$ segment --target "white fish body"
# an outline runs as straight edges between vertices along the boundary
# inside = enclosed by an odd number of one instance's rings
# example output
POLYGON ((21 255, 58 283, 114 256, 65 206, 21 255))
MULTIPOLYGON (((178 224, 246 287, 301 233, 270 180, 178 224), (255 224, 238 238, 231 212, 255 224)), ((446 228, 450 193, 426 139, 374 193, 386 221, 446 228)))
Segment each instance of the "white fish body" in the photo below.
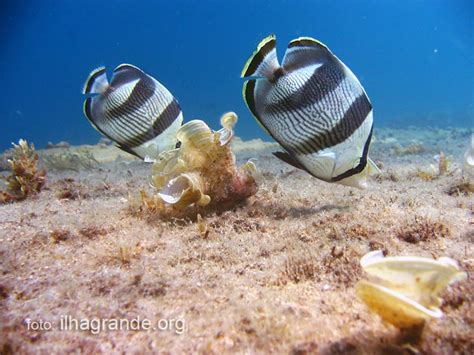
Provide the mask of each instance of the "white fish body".
POLYGON ((372 106, 361 84, 351 71, 319 41, 306 37, 302 37, 290 42, 281 66, 276 55, 276 38, 272 35, 263 40, 245 66, 242 72, 242 77, 249 78, 244 85, 243 91, 244 99, 251 112, 262 126, 286 151, 274 153, 277 157, 288 163, 304 170, 322 180, 360 188, 367 187, 367 174, 378 169, 368 157, 368 153, 373 127, 373 119, 372 106))
POLYGON ((112 140, 122 149, 141 158, 154 159, 162 152, 174 148, 177 142, 176 134, 182 123, 183 117, 179 104, 173 96, 161 83, 138 68, 129 64, 121 64, 115 70, 110 84, 107 79, 104 66, 91 72, 84 86, 83 93, 93 95, 84 101, 84 111, 85 115, 96 130, 112 140))

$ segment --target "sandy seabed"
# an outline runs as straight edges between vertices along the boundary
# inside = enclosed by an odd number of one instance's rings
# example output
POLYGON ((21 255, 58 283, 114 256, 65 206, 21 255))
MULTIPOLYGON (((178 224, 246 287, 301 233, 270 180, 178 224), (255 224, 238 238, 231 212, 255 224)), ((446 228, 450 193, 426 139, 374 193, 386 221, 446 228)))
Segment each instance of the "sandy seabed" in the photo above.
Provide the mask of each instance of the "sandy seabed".
POLYGON ((360 190, 322 182, 277 160, 271 154, 278 146, 260 141, 234 142, 234 148, 239 162, 255 157, 259 173, 259 192, 243 205, 230 210, 204 216, 207 232, 203 234, 193 220, 164 221, 157 218, 140 218, 130 212, 129 194, 146 188, 150 167, 110 146, 58 148, 42 151, 41 156, 49 164, 46 188, 39 194, 21 202, 0 206, 0 353, 247 353, 328 353, 443 353, 474 354, 474 285, 472 274, 474 267, 474 246, 473 197, 456 191, 455 187, 461 180, 461 162, 471 131, 463 129, 413 129, 377 129, 370 156, 382 166, 382 173, 371 178, 369 190, 360 190), (469 278, 448 288, 443 295, 443 318, 427 322, 420 340, 410 342, 393 326, 385 324, 356 297, 354 285, 364 276, 359 264, 360 257, 371 250, 383 249, 388 255, 449 256, 457 261, 469 278), (68 166, 48 157, 65 151, 94 154, 93 164, 68 166), (152 330, 115 330, 113 322, 137 320, 150 322, 152 330), (447 173, 437 177, 434 155, 444 151, 451 162, 447 173), (81 322, 84 330, 64 329, 67 318, 71 328, 81 322), (105 329, 97 329, 98 320, 106 320, 105 329), (429 181, 419 170, 435 176, 429 181))

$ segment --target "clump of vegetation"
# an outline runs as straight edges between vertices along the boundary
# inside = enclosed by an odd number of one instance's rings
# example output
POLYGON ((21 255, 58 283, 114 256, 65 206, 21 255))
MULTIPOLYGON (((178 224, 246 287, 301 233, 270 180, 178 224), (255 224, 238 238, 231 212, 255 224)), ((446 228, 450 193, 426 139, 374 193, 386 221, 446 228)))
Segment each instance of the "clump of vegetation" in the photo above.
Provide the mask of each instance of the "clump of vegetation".
POLYGON ((469 195, 474 192, 474 183, 472 183, 468 181, 460 181, 451 186, 446 192, 448 195, 452 196, 469 195))
POLYGON ((442 150, 438 156, 438 174, 441 175, 445 175, 448 171, 449 161, 444 153, 443 154, 442 150))
POLYGON ((38 162, 39 158, 36 152, 33 144, 29 145, 26 140, 20 139, 18 145, 14 143, 13 156, 11 159, 7 159, 10 166, 11 174, 5 178, 7 189, 6 191, 0 191, 0 203, 7 203, 22 200, 29 196, 40 192, 45 183, 46 171, 38 169, 38 162))
POLYGON ((208 226, 206 222, 201 216, 200 214, 197 214, 197 226, 199 235, 204 239, 206 239, 208 236, 210 231, 208 226))
POLYGON ((164 217, 181 218, 187 216, 193 217, 211 210, 223 210, 234 207, 256 193, 257 185, 254 176, 256 168, 253 162, 249 161, 241 167, 237 168, 235 156, 232 151, 230 143, 233 136, 233 129, 238 117, 232 112, 223 115, 221 119, 222 129, 214 132, 203 121, 195 120, 188 122, 178 130, 177 137, 181 144, 180 148, 161 153, 153 165, 150 185, 158 192, 150 196, 145 192, 141 190, 139 198, 131 198, 132 208, 135 212, 147 212, 164 217))
POLYGON ((418 169, 414 174, 414 176, 419 178, 424 181, 431 181, 449 173, 449 168, 450 160, 446 157, 445 153, 441 151, 439 154, 434 157, 438 164, 437 168, 431 164, 430 171, 426 171, 418 169))
POLYGON ((393 149, 393 153, 398 156, 410 155, 419 154, 425 152, 425 149, 423 145, 418 143, 416 143, 405 147, 397 146, 393 149))
POLYGON ((61 149, 60 151, 53 153, 50 152, 42 154, 42 158, 46 166, 50 169, 60 171, 67 170, 80 171, 78 170, 98 168, 99 162, 97 161, 92 153, 88 151, 82 151, 78 153, 73 152, 69 149, 61 149))
POLYGON ((57 184, 59 188, 56 194, 57 198, 61 200, 75 200, 79 198, 87 198, 88 194, 84 192, 81 185, 77 183, 71 178, 67 178, 58 181, 57 184))
POLYGON ((283 286, 289 282, 297 283, 309 281, 320 281, 324 280, 328 283, 342 285, 346 287, 353 285, 358 279, 361 273, 361 269, 358 262, 359 258, 359 254, 352 249, 333 246, 330 251, 322 257, 302 249, 287 257, 281 274, 276 283, 283 286))
POLYGON ((284 284, 286 280, 296 283, 302 282, 310 280, 315 280, 320 270, 319 266, 317 265, 316 260, 314 256, 309 254, 305 255, 295 255, 291 256, 286 259, 283 271, 282 283, 284 284))
POLYGON ((100 236, 104 236, 108 234, 108 230, 106 228, 102 228, 94 225, 91 225, 80 229, 79 232, 80 235, 88 239, 94 239, 100 236))
POLYGON ((71 233, 69 230, 65 229, 55 229, 51 231, 50 232, 50 237, 52 242, 56 244, 61 242, 65 241, 71 237, 71 233))
POLYGON ((451 235, 451 230, 444 222, 440 221, 435 221, 429 218, 425 218, 415 217, 414 222, 403 227, 398 230, 396 235, 399 239, 409 243, 416 244, 418 243, 449 236, 451 235))
POLYGON ((138 242, 136 245, 128 244, 124 242, 120 242, 118 246, 111 250, 111 254, 109 256, 109 260, 113 262, 118 262, 122 266, 126 266, 130 264, 132 260, 137 259, 141 255, 142 249, 141 245, 138 242))
POLYGON ((396 182, 400 181, 400 179, 399 175, 395 172, 391 170, 387 170, 386 172, 379 174, 375 175, 374 177, 375 181, 380 182, 385 181, 389 181, 396 182))
POLYGON ((421 170, 418 170, 413 174, 417 177, 424 181, 431 181, 435 179, 436 179, 437 176, 435 174, 421 170))

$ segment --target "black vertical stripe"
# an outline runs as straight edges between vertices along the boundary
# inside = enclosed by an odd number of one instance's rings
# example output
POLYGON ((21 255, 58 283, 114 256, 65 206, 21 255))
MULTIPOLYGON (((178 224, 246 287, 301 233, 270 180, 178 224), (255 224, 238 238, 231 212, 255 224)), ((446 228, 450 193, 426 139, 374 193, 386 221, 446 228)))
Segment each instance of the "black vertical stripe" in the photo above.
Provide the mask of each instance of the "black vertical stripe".
POLYGON ((132 91, 129 97, 120 105, 110 110, 108 113, 111 117, 120 116, 124 116, 138 110, 142 106, 154 95, 155 91, 155 85, 153 79, 147 76, 145 76, 137 82, 132 91))
POLYGON ((362 94, 355 100, 352 103, 345 113, 342 119, 338 121, 336 125, 329 131, 320 133, 308 138, 302 139, 295 148, 301 148, 312 143, 318 148, 308 153, 310 154, 326 148, 334 146, 343 142, 351 136, 362 124, 372 109, 372 107, 366 95, 362 94))
POLYGON ((156 136, 163 132, 174 122, 181 112, 181 109, 177 100, 173 98, 173 100, 167 106, 165 109, 155 120, 152 127, 153 135, 156 136))
POLYGON ((316 69, 312 75, 303 86, 283 99, 271 104, 266 107, 266 111, 276 114, 282 110, 289 111, 300 110, 323 100, 327 94, 335 90, 344 79, 345 75, 341 70, 337 63, 332 62, 328 62, 316 69))
POLYGON ((123 145, 132 148, 140 145, 155 138, 165 131, 178 117, 181 112, 181 110, 177 100, 173 99, 167 106, 163 112, 161 112, 155 120, 152 126, 145 132, 141 134, 136 135, 123 142, 119 142, 123 145))

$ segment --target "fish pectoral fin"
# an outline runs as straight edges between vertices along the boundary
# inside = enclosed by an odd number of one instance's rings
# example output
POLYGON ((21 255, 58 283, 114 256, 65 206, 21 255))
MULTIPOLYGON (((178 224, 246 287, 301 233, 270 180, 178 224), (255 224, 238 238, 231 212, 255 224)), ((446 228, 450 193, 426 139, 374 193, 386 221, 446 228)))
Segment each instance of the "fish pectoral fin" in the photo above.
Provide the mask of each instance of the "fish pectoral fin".
POLYGON ((286 163, 298 169, 305 170, 306 172, 306 168, 299 162, 292 157, 292 156, 285 152, 279 151, 277 151, 272 153, 274 156, 286 163))
POLYGON ((369 169, 368 170, 369 175, 373 173, 379 173, 381 172, 380 168, 376 165, 376 163, 372 161, 369 157, 367 157, 367 161, 369 169))
POLYGON ((325 181, 330 182, 336 168, 337 159, 336 154, 332 151, 323 151, 318 154, 312 158, 311 163, 311 174, 316 177, 320 179, 325 181))

